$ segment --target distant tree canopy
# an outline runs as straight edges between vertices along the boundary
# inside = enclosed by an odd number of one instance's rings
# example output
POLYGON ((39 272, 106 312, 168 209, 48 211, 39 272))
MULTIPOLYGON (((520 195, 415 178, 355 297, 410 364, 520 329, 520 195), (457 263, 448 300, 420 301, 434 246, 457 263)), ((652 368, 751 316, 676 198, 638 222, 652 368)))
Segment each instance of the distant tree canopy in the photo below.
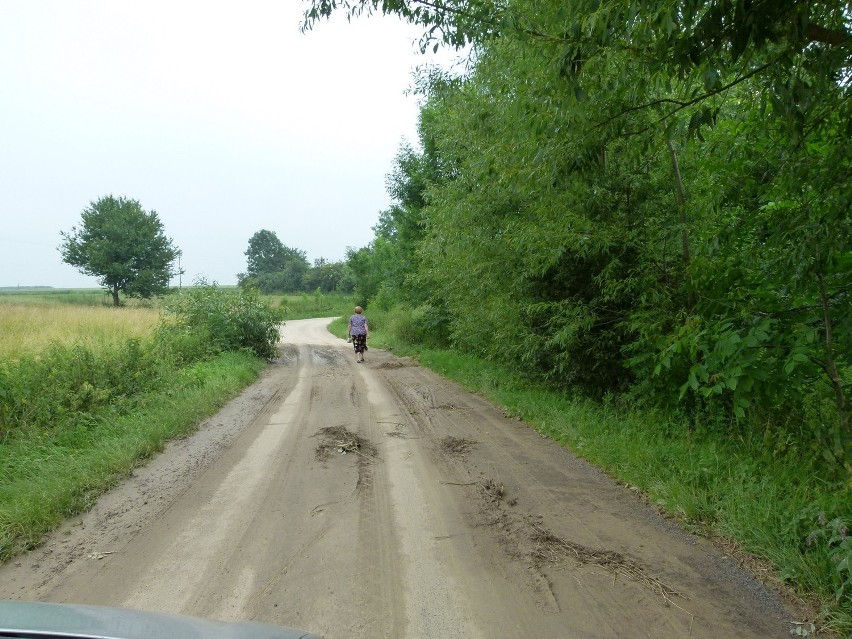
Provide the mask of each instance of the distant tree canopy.
POLYGON ((342 263, 330 263, 322 259, 317 260, 312 268, 304 251, 285 246, 273 231, 264 229, 257 232, 249 239, 248 247, 245 253, 247 260, 247 271, 238 275, 238 280, 241 286, 252 286, 264 293, 310 291, 319 289, 325 292, 338 291, 348 291, 352 289, 351 279, 347 266, 342 263))
POLYGON ((323 292, 352 292, 354 288, 354 282, 351 270, 344 261, 332 262, 319 257, 305 275, 303 283, 305 292, 311 292, 319 290, 323 292))
POLYGON ((76 267, 83 273, 98 277, 100 284, 111 292, 114 305, 119 306, 119 292, 123 291, 127 296, 147 298, 167 290, 170 278, 178 272, 172 267, 180 252, 164 234, 162 224, 156 212, 145 212, 137 200, 109 195, 91 203, 82 213, 81 225, 61 234, 63 240, 59 248, 64 262, 76 267))

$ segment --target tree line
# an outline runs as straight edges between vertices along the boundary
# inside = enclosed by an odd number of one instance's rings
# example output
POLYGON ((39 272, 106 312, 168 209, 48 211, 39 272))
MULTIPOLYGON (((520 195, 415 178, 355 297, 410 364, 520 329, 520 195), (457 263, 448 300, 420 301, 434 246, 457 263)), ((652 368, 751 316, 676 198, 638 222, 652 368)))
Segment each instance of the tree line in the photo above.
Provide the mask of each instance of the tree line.
MULTIPOLYGON (((115 306, 121 305, 120 293, 130 297, 148 298, 168 292, 170 279, 183 272, 179 267, 180 251, 168 237, 156 211, 145 211, 138 200, 108 195, 90 203, 82 212, 80 224, 61 234, 62 241, 59 247, 63 262, 76 267, 84 274, 97 277, 100 285, 110 292, 115 306)), ((251 237, 246 251, 247 271, 237 275, 239 285, 245 289, 252 288, 262 293, 325 292, 352 292, 354 287, 353 273, 346 262, 333 262, 320 258, 310 265, 304 251, 285 246, 271 230, 260 230, 251 237)))
POLYGON ((355 285, 351 269, 345 261, 332 262, 322 258, 317 258, 311 266, 304 251, 284 245, 275 232, 264 229, 255 233, 249 240, 245 253, 247 260, 247 271, 238 275, 238 283, 243 287, 253 287, 264 293, 293 292, 352 292, 355 285))
POLYGON ((847 482, 852 470, 849 387, 852 382, 852 223, 852 100, 852 16, 845 1, 637 0, 630 2, 590 2, 586 0, 386 0, 315 0, 305 15, 305 29, 334 12, 396 14, 424 28, 422 46, 470 46, 470 64, 463 74, 426 68, 415 77, 420 95, 419 146, 402 145, 387 182, 394 204, 382 213, 371 244, 348 254, 358 297, 375 307, 408 307, 422 326, 421 338, 505 363, 556 387, 684 411, 698 428, 715 430, 732 438, 758 439, 775 452, 847 482))

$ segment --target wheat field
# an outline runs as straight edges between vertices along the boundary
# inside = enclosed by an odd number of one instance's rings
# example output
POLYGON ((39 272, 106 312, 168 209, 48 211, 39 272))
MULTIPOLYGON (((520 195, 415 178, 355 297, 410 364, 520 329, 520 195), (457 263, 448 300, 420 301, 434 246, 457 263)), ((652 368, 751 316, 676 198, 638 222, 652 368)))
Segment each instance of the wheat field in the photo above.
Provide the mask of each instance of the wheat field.
POLYGON ((83 344, 95 349, 118 343, 128 338, 150 336, 159 318, 159 311, 153 308, 129 307, 116 308, 101 306, 41 305, 19 304, 0 304, 0 359, 13 360, 25 355, 36 355, 53 342, 68 344, 83 344))

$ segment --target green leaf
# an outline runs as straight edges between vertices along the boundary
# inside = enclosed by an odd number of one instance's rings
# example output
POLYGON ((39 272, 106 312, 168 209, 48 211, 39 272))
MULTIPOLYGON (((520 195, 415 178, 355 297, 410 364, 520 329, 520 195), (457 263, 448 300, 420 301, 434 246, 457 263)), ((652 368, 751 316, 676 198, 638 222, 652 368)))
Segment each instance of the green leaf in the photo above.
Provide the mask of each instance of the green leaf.
POLYGON ((704 90, 708 92, 714 90, 718 86, 719 76, 718 72, 712 68, 706 68, 702 75, 702 78, 704 86, 704 90))

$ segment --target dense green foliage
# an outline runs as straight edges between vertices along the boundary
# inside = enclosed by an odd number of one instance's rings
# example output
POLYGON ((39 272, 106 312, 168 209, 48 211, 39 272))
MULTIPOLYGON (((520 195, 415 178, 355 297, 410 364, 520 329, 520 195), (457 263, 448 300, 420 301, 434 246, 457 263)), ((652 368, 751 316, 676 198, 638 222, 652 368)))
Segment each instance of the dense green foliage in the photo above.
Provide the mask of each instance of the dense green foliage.
MULTIPOLYGON (((333 11, 394 13, 424 27, 423 43, 472 44, 471 65, 463 77, 435 71, 421 73, 420 149, 402 148, 388 181, 395 204, 381 216, 373 243, 349 254, 360 296, 413 339, 442 343, 503 365, 549 387, 666 411, 688 435, 699 433, 725 446, 760 445, 767 456, 843 494, 846 508, 826 515, 835 532, 823 535, 832 552, 822 578, 834 571, 839 605, 848 605, 852 576, 852 511, 848 508, 852 479, 849 385, 852 381, 852 188, 852 15, 844 1, 640 0, 629 2, 574 0, 440 0, 315 0, 306 15, 307 27, 333 11)), ((787 518, 811 522, 814 505, 791 500, 787 518)), ((804 526, 791 533, 803 550, 816 538, 804 526)), ((793 584, 811 589, 811 581, 785 573, 793 584)), ((716 469, 708 480, 726 482, 725 470, 716 469)), ((661 438, 683 435, 661 427, 661 438)))
POLYGON ((127 296, 147 298, 167 291, 170 278, 176 273, 171 266, 181 253, 164 234, 162 224, 156 212, 145 212, 138 201, 110 195, 91 203, 82 213, 81 227, 72 227, 71 232, 61 232, 63 241, 59 248, 64 262, 76 267, 85 274, 99 277, 101 285, 111 292, 114 305, 119 306, 119 292, 124 292, 127 296))
POLYGON ((287 292, 299 290, 309 266, 305 252, 285 246, 274 232, 265 229, 255 233, 249 240, 248 248, 245 252, 247 260, 247 272, 239 276, 240 285, 249 284, 267 293, 276 291, 287 292))
POLYGON ((245 254, 247 258, 247 272, 238 274, 239 286, 256 288, 264 294, 304 292, 351 292, 353 287, 351 276, 348 266, 342 262, 330 262, 322 258, 315 260, 314 265, 310 265, 303 251, 285 246, 273 231, 263 229, 255 233, 250 239, 245 254))
POLYGON ((109 407, 113 410, 132 408, 134 396, 155 389, 159 383, 160 355, 143 347, 138 340, 130 340, 119 347, 96 352, 83 346, 54 344, 39 355, 0 364, 0 439, 19 428, 42 430, 67 422, 88 423, 98 411, 109 407))
POLYGON ((281 314, 252 288, 226 289, 199 280, 194 286, 183 290, 178 295, 172 296, 164 306, 165 320, 159 332, 163 343, 175 346, 175 352, 188 352, 195 358, 214 353, 245 349, 262 358, 273 359, 277 354, 278 326, 282 320, 281 314))
POLYGON ((307 292, 336 293, 351 293, 354 289, 354 282, 351 270, 345 261, 332 262, 322 258, 317 258, 305 274, 302 281, 302 291, 307 292))
POLYGON ((837 477, 852 470, 848 391, 852 345, 849 294, 852 271, 850 204, 850 16, 841 3, 767 3, 648 0, 628 4, 524 0, 502 3, 460 1, 315 2, 308 23, 340 7, 353 14, 374 10, 397 13, 430 29, 425 37, 474 44, 472 71, 461 79, 438 73, 422 75, 421 150, 402 149, 388 183, 396 204, 382 216, 372 245, 349 253, 360 296, 383 308, 401 302, 421 309, 455 346, 509 363, 564 388, 580 386, 593 393, 624 392, 655 404, 682 402, 697 415, 707 410, 733 433, 751 419, 769 424, 767 444, 784 447, 790 432, 799 437, 801 462, 826 468, 837 477))

